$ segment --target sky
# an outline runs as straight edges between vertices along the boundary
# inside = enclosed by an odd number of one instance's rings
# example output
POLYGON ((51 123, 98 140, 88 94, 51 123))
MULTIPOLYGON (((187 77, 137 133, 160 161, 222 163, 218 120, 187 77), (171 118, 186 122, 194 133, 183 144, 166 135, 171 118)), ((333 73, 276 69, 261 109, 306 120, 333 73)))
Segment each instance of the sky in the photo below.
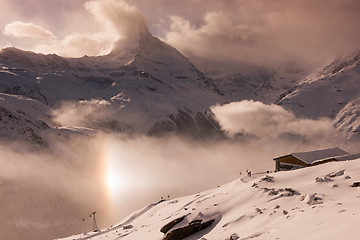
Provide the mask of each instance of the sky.
POLYGON ((237 64, 246 63, 261 65, 292 60, 304 60, 311 63, 321 62, 338 55, 344 55, 360 49, 360 2, 356 0, 225 0, 189 0, 185 1, 171 0, 60 0, 47 1, 43 0, 0 0, 0 48, 11 46, 43 53, 54 53, 69 57, 80 57, 84 55, 99 55, 109 53, 117 39, 131 36, 140 24, 146 23, 151 33, 176 48, 186 56, 237 64))

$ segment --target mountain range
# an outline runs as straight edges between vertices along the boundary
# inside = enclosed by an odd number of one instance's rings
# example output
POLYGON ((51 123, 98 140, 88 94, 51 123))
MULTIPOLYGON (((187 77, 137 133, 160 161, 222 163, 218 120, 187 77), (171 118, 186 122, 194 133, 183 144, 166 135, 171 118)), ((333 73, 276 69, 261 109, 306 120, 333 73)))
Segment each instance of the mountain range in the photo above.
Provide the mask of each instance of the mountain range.
MULTIPOLYGON (((44 55, 12 48, 2 49, 0 53, 0 91, 6 99, 13 99, 17 103, 13 106, 7 101, 2 101, 2 121, 15 123, 17 118, 20 128, 12 127, 13 133, 9 135, 7 123, 0 135, 15 139, 31 139, 36 142, 46 142, 39 130, 58 127, 78 126, 100 130, 144 133, 154 135, 161 135, 173 132, 203 137, 222 134, 209 109, 210 106, 227 102, 253 99, 268 103, 276 103, 302 117, 311 118, 327 117, 338 120, 334 123, 349 134, 349 126, 345 126, 348 115, 344 116, 345 107, 360 96, 359 88, 353 88, 359 83, 360 53, 343 58, 338 58, 330 64, 313 73, 309 73, 304 64, 290 63, 276 69, 271 69, 249 66, 229 69, 215 61, 201 67, 206 75, 175 49, 150 34, 145 26, 140 26, 137 33, 132 37, 119 40, 110 54, 96 57, 65 58, 55 55, 44 55), (19 103, 29 106, 24 109, 43 109, 38 113, 20 114, 16 108, 19 103), (58 114, 70 112, 74 108, 82 114, 75 116, 68 115, 65 121, 58 114), (342 116, 337 116, 343 108, 342 116)), ((357 133, 355 128, 350 135, 357 133)))

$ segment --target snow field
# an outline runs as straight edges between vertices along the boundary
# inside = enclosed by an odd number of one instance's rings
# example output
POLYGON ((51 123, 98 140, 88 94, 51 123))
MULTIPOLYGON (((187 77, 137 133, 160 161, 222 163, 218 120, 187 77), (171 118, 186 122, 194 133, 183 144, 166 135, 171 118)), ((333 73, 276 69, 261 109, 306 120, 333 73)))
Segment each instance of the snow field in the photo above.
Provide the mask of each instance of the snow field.
POLYGON ((308 168, 285 172, 270 173, 245 183, 238 179, 223 186, 196 194, 176 199, 172 199, 153 204, 130 215, 118 224, 97 233, 88 233, 70 237, 65 239, 92 239, 96 240, 111 239, 162 239, 165 235, 159 231, 164 226, 175 219, 185 216, 183 220, 168 231, 186 226, 189 222, 200 219, 204 222, 210 219, 216 220, 210 227, 186 238, 187 240, 194 239, 212 240, 221 239, 248 239, 328 239, 358 239, 357 225, 360 219, 360 188, 350 186, 355 182, 360 181, 360 159, 346 162, 335 162, 308 168), (327 181, 316 181, 320 178, 327 181))

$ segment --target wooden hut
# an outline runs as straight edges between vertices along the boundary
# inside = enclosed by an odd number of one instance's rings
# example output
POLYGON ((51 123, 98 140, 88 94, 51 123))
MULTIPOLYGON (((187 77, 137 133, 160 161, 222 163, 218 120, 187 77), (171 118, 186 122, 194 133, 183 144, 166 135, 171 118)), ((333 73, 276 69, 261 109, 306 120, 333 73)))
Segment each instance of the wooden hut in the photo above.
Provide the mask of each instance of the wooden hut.
POLYGON ((345 157, 348 156, 353 156, 347 152, 337 147, 334 148, 332 148, 307 152, 303 152, 291 153, 287 155, 282 156, 272 159, 276 162, 275 171, 291 170, 321 164, 328 162, 335 161, 344 161, 354 157, 345 157))

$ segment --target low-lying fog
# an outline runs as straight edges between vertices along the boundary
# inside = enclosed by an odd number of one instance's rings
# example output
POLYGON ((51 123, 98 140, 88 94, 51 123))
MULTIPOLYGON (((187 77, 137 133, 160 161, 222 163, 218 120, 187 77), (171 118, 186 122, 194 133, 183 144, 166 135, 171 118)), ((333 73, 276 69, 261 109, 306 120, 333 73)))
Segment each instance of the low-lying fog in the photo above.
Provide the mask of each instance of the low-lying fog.
POLYGON ((274 170, 273 157, 291 152, 336 146, 344 147, 346 151, 351 151, 351 145, 343 145, 343 141, 332 126, 330 119, 313 120, 296 118, 293 114, 276 105, 265 105, 259 102, 244 101, 220 106, 214 106, 212 110, 223 129, 227 132, 229 138, 218 140, 195 140, 188 137, 169 136, 165 137, 150 137, 142 134, 134 135, 115 134, 99 132, 92 136, 62 137, 52 138, 49 149, 42 152, 26 151, 22 146, 15 144, 0 145, 0 175, 1 193, 0 239, 50 239, 93 230, 91 214, 95 210, 98 226, 102 228, 115 224, 133 211, 160 200, 194 193, 221 185, 245 174, 247 170, 254 172, 274 170))

